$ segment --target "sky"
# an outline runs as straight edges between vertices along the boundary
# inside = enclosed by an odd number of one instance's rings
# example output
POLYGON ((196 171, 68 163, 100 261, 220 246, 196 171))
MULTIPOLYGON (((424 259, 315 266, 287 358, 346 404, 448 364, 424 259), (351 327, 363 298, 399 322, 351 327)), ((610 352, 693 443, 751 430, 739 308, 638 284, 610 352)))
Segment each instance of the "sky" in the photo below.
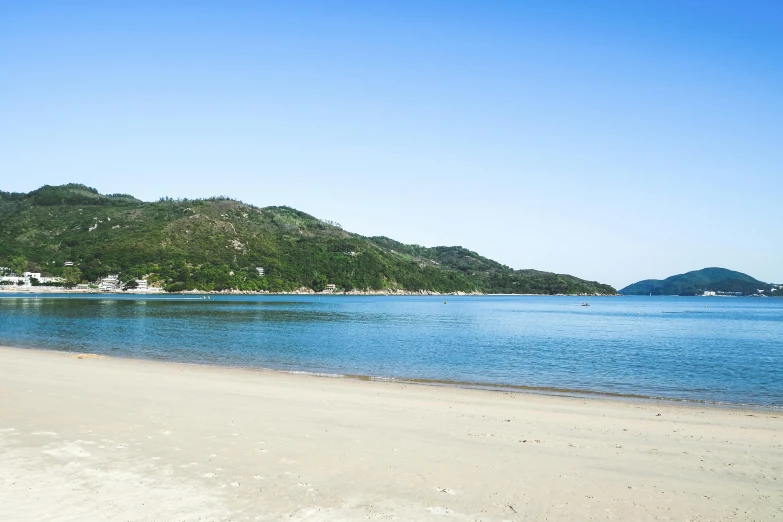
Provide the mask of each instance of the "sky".
POLYGON ((106 193, 130 193, 140 198, 229 196, 258 206, 288 205, 363 235, 380 235, 427 246, 460 245, 513 267, 562 272, 620 287, 714 265, 741 271, 768 282, 783 282, 783 3, 776 1, 453 1, 261 2, 1 2, 0 7, 0 190, 26 192, 46 184, 83 183, 106 193))

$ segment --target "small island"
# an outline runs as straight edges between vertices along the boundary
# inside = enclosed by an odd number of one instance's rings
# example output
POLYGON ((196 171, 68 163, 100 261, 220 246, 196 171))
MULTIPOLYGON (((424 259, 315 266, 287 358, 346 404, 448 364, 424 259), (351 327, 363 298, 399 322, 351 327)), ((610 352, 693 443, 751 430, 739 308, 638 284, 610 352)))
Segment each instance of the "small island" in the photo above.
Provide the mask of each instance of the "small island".
POLYGON ((766 283, 758 280, 746 274, 722 268, 712 267, 672 276, 662 280, 651 279, 640 281, 621 289, 619 293, 625 295, 677 295, 728 296, 783 296, 783 285, 766 283))

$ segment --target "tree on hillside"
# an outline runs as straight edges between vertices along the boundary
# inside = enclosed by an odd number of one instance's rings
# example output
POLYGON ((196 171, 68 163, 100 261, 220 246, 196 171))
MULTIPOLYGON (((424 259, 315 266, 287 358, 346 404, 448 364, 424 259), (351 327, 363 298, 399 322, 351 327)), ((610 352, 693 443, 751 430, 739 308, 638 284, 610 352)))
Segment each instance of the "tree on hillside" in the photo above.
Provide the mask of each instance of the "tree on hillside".
POLYGON ((28 267, 28 261, 22 256, 13 256, 10 261, 10 267, 13 273, 14 273, 18 276, 22 276, 28 267))
POLYGON ((312 284, 312 289, 316 292, 321 292, 325 290, 328 283, 328 279, 324 275, 320 275, 315 278, 312 284))
POLYGON ((81 282, 82 277, 82 273, 80 269, 76 267, 65 267, 63 270, 63 277, 65 280, 66 286, 72 287, 81 282))

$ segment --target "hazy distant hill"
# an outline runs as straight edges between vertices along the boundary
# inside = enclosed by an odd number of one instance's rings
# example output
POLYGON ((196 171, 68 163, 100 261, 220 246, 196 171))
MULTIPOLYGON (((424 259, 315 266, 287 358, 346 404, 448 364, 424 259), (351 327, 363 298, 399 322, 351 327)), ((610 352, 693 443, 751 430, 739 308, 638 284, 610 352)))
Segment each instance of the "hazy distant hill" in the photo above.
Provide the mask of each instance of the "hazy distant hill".
POLYGON ((700 295, 705 291, 728 292, 741 292, 745 295, 754 294, 760 289, 769 294, 772 289, 771 285, 760 281, 746 274, 721 268, 707 268, 669 277, 663 280, 644 280, 623 288, 619 292, 625 295, 700 295))
POLYGON ((227 289, 285 291, 304 286, 321 290, 329 282, 341 289, 391 289, 501 293, 588 293, 615 294, 615 288, 571 276, 531 270, 514 270, 461 247, 425 247, 403 244, 384 237, 368 238, 345 231, 338 225, 287 207, 256 207, 223 197, 194 200, 164 198, 156 202, 143 202, 127 194, 103 195, 84 185, 71 184, 56 187, 46 186, 26 194, 0 192, 0 266, 11 267, 17 272, 29 269, 67 278, 70 282, 92 281, 111 273, 120 273, 124 281, 141 275, 172 290, 194 289, 209 290, 227 289), (255 267, 264 267, 265 277, 260 277, 255 267), (64 261, 73 261, 74 267, 64 267, 64 261))

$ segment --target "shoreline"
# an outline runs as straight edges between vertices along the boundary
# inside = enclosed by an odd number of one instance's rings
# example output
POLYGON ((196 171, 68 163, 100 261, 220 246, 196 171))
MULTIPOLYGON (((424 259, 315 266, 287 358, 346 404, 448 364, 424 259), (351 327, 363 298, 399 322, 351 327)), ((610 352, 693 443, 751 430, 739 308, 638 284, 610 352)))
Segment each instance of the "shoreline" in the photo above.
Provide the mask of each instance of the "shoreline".
POLYGON ((210 295, 224 296, 239 295, 264 296, 269 295, 298 295, 323 296, 438 296, 442 297, 455 296, 536 296, 559 297, 620 297, 622 294, 498 294, 475 292, 446 292, 442 293, 433 291, 378 290, 364 291, 355 290, 348 292, 321 292, 298 290, 287 292, 255 291, 230 290, 220 291, 213 291, 189 290, 177 292, 168 292, 159 288, 143 290, 102 291, 95 289, 84 290, 78 289, 68 289, 56 287, 10 287, 0 286, 0 293, 19 294, 50 294, 105 295, 210 295))
POLYGON ((783 515, 783 503, 779 496, 783 454, 783 416, 776 412, 703 407, 657 402, 633 402, 333 378, 201 365, 103 357, 49 350, 0 348, 0 397, 0 520, 206 520, 217 521, 272 520, 312 521, 397 520, 617 520, 772 519, 783 515))
POLYGON ((778 412, 783 413, 783 406, 746 403, 738 403, 682 398, 659 397, 628 393, 598 391, 594 390, 490 383, 409 377, 394 377, 374 375, 320 372, 259 366, 249 366, 192 361, 181 361, 163 358, 158 359, 86 352, 82 352, 35 347, 0 345, 0 350, 18 350, 93 358, 103 358, 123 361, 226 370, 243 371, 253 373, 266 373, 324 379, 340 379, 367 382, 392 383, 425 387, 449 388, 497 393, 508 393, 590 400, 653 404, 679 405, 696 408, 711 408, 743 411, 778 412))

